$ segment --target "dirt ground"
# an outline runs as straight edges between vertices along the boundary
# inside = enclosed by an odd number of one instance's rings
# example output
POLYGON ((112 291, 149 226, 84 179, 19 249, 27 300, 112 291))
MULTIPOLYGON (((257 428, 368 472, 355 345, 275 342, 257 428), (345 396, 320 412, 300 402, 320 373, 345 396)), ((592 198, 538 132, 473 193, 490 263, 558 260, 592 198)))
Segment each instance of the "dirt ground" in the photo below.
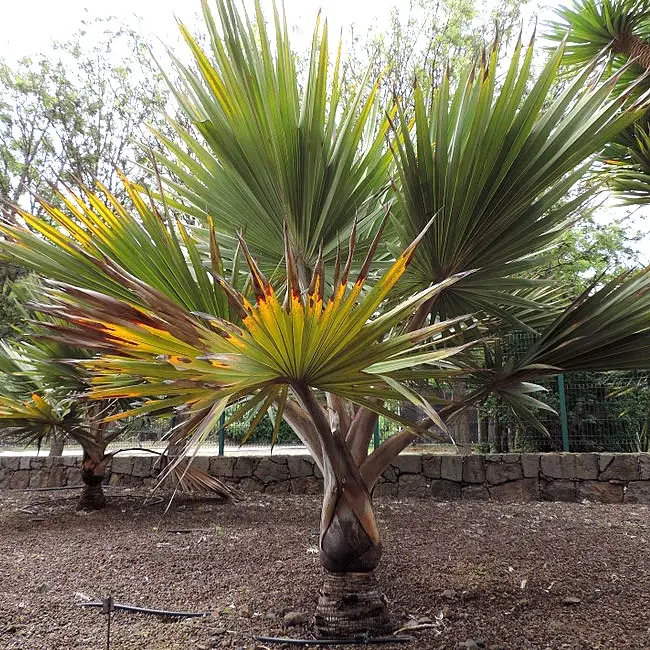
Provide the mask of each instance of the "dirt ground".
MULTIPOLYGON (((78 603, 112 594, 116 602, 163 609, 212 612, 208 618, 179 620, 120 612, 113 613, 110 643, 111 650, 297 647, 256 642, 253 635, 312 638, 311 618, 322 577, 317 555, 318 498, 251 496, 237 503, 223 504, 209 500, 176 499, 167 513, 159 499, 144 506, 142 494, 109 488, 109 508, 90 514, 75 513, 76 492, 42 492, 0 491, 0 648, 36 650, 105 649, 107 619, 98 609, 81 607, 78 603), (306 619, 306 624, 285 627, 285 618, 306 619)), ((377 499, 376 509, 384 540, 384 555, 378 573, 396 627, 413 626, 411 643, 376 647, 421 650, 441 648, 543 649, 569 648, 646 649, 650 647, 650 563, 648 549, 650 510, 647 506, 540 503, 510 505, 480 502, 437 503, 425 500, 377 499)))

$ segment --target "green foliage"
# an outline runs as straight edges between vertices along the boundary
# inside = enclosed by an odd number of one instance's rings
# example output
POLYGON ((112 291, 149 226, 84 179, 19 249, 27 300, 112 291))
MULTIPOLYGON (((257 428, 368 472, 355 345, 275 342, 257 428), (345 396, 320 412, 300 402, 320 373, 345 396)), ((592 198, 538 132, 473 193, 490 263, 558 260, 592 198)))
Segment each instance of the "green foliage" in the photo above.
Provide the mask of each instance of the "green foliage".
POLYGON ((229 37, 223 40, 206 0, 203 9, 211 44, 210 57, 182 25, 182 32, 194 58, 195 70, 176 62, 183 88, 174 88, 175 97, 195 129, 189 130, 174 120, 170 122, 189 152, 162 135, 170 154, 156 156, 164 169, 171 171, 178 181, 168 180, 169 187, 183 200, 170 203, 206 224, 208 214, 212 217, 225 258, 236 245, 232 233, 243 230, 253 255, 270 276, 283 261, 285 223, 303 283, 315 268, 321 243, 325 263, 335 261, 339 244, 348 240, 355 218, 359 221, 360 238, 367 238, 369 229, 384 212, 378 201, 386 190, 390 155, 384 147, 389 121, 377 117, 376 85, 367 89, 367 76, 357 92, 343 104, 339 51, 330 57, 327 26, 316 25, 306 78, 302 82, 290 49, 288 27, 277 13, 274 18, 275 42, 268 32, 258 3, 253 24, 238 13, 232 0, 217 3, 220 26, 229 37))
MULTIPOLYGON (((572 5, 559 7, 556 12, 560 20, 549 22, 547 36, 557 42, 568 38, 564 63, 575 71, 599 57, 609 57, 613 59, 610 71, 618 69, 629 60, 629 52, 625 52, 621 42, 632 35, 645 40, 650 36, 650 7, 646 0, 573 0, 572 5)), ((638 76, 639 69, 631 77, 638 76)))
POLYGON ((408 103, 412 95, 414 78, 427 91, 440 82, 440 74, 447 65, 454 80, 477 57, 484 46, 494 40, 497 34, 503 44, 508 43, 512 30, 519 30, 520 10, 525 3, 520 0, 502 0, 490 6, 471 0, 410 0, 408 13, 403 6, 391 10, 389 29, 381 34, 370 28, 366 34, 360 34, 351 27, 350 40, 345 66, 346 70, 345 85, 351 89, 361 82, 370 63, 371 78, 382 78, 379 92, 380 104, 386 104, 395 95, 408 103))
POLYGON ((643 239, 644 233, 631 233, 625 217, 610 222, 600 223, 595 220, 593 213, 587 213, 571 228, 562 233, 556 246, 549 254, 550 260, 542 275, 565 287, 567 293, 575 297, 584 291, 596 279, 607 282, 639 263, 638 245, 643 239))
MULTIPOLYGON (((495 48, 481 65, 467 70, 454 91, 447 75, 428 101, 418 86, 415 91, 415 125, 412 130, 404 128, 395 142, 395 155, 399 174, 393 224, 403 242, 422 230, 433 214, 437 216, 415 258, 408 277, 413 291, 461 270, 477 270, 445 291, 434 307, 445 318, 481 311, 526 329, 516 316, 519 308, 542 311, 548 307, 515 292, 539 284, 529 276, 544 262, 543 251, 554 242, 589 198, 592 190, 586 189, 568 201, 561 202, 587 172, 588 162, 618 131, 638 119, 644 109, 633 104, 627 111, 625 98, 613 95, 610 85, 584 86, 596 64, 588 66, 553 100, 550 94, 563 56, 563 47, 556 49, 535 81, 532 77, 533 44, 526 48, 519 42, 502 84, 497 83, 498 53, 495 48)), ((401 115, 401 124, 409 124, 408 116, 401 115)))
MULTIPOLYGON (((136 179, 144 174, 137 165, 145 160, 142 150, 134 144, 136 139, 155 147, 155 140, 145 126, 156 119, 164 129, 160 115, 167 99, 167 92, 161 75, 151 64, 146 45, 134 31, 121 26, 112 26, 109 21, 99 41, 82 31, 67 42, 54 44, 52 53, 21 59, 14 67, 0 60, 0 202, 18 203, 33 212, 41 209, 35 194, 50 200, 56 200, 51 186, 61 181, 75 185, 80 181, 91 186, 98 178, 109 189, 120 190, 115 165, 136 179), (118 58, 116 51, 127 53, 118 58)), ((5 206, 1 206, 5 214, 12 215, 5 206)))
MULTIPOLYGON (((274 425, 268 415, 265 415, 254 428, 252 433, 246 439, 246 444, 254 444, 269 445, 273 442, 274 425)), ((231 424, 226 430, 226 439, 236 444, 242 444, 247 434, 250 423, 245 421, 239 421, 231 424)), ((301 444, 299 439, 288 424, 283 420, 278 431, 276 444, 283 445, 297 445, 301 444)))

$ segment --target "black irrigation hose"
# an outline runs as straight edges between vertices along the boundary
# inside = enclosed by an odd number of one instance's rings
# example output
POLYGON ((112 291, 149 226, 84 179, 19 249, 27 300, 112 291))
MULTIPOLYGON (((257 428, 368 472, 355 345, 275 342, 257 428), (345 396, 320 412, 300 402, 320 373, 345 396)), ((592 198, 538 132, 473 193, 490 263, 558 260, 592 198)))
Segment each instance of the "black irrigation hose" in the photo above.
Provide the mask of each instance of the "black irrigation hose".
POLYGON ((374 645, 400 643, 406 643, 412 641, 414 637, 406 636, 374 637, 360 637, 349 639, 300 639, 281 637, 276 637, 254 636, 255 641, 280 644, 318 646, 322 645, 326 646, 333 645, 374 645))
MULTIPOLYGON (((211 616, 211 612, 191 612, 173 611, 153 609, 115 603, 113 603, 112 610, 119 610, 167 617, 190 618, 206 617, 211 616)), ((103 607, 104 603, 101 601, 96 601, 90 602, 79 603, 80 606, 87 607, 103 607)))

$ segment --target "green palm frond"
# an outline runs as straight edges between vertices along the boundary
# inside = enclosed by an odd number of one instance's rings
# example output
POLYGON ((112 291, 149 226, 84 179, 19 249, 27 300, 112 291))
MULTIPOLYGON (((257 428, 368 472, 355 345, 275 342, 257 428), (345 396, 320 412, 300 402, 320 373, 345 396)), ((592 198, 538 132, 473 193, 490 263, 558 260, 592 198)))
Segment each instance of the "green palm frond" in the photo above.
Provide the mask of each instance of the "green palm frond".
POLYGON ((171 121, 185 149, 162 135, 157 134, 170 152, 157 160, 181 181, 166 181, 180 201, 170 200, 171 204, 206 223, 207 215, 213 217, 223 251, 235 249, 237 242, 232 235, 242 229, 252 251, 262 268, 270 274, 283 260, 285 223, 301 275, 308 276, 317 262, 321 241, 326 265, 336 258, 338 242, 346 242, 356 217, 359 236, 367 236, 372 224, 384 213, 379 198, 385 193, 390 155, 384 143, 389 126, 375 102, 377 83, 364 95, 365 82, 360 84, 358 93, 342 103, 341 44, 332 61, 329 50, 327 25, 317 22, 305 79, 301 78, 290 47, 287 23, 276 11, 273 16, 274 37, 269 34, 258 1, 253 21, 237 12, 232 0, 217 0, 218 26, 205 0, 202 5, 210 36, 211 52, 205 53, 183 25, 181 30, 194 58, 195 71, 176 61, 183 83, 182 92, 173 87, 177 100, 200 136, 171 121))
MULTIPOLYGON (((423 303, 454 283, 462 276, 454 276, 421 291, 387 310, 379 309, 411 261, 422 235, 415 239, 372 287, 365 286, 383 228, 376 235, 355 281, 349 280, 356 241, 355 228, 351 234, 347 262, 338 257, 334 265, 334 290, 328 299, 325 293, 325 261, 320 253, 306 291, 301 290, 298 266, 289 241, 290 235, 285 231, 286 293, 283 300, 261 271, 241 238, 240 245, 249 267, 256 302, 252 303, 215 270, 210 287, 202 288, 200 277, 190 279, 184 290, 224 296, 236 317, 229 319, 204 310, 190 309, 132 274, 98 248, 82 247, 84 237, 71 218, 67 230, 75 232, 77 242, 45 227, 45 221, 31 216, 28 221, 38 235, 20 226, 3 227, 14 243, 4 243, 5 251, 14 250, 38 272, 51 268, 52 261, 73 264, 78 258, 91 268, 78 281, 69 271, 67 283, 56 282, 47 290, 48 301, 39 308, 50 317, 67 325, 48 325, 62 343, 100 353, 98 357, 79 362, 93 376, 90 396, 96 399, 139 399, 145 403, 128 414, 168 411, 189 403, 192 411, 204 419, 195 429, 203 434, 228 403, 239 403, 246 412, 256 408, 260 417, 274 404, 282 405, 289 390, 313 389, 332 393, 384 414, 383 400, 410 399, 427 410, 444 427, 435 412, 406 386, 414 370, 442 376, 457 348, 447 346, 446 332, 460 329, 457 321, 437 323, 411 332, 401 332, 398 326, 423 303), (36 239, 44 256, 26 256, 23 249, 36 239), (84 277, 100 280, 110 291, 101 292, 89 287, 84 277), (129 299, 117 298, 114 285, 129 299)), ((88 229, 106 217, 88 210, 83 216, 88 229)), ((142 222, 142 230, 159 229, 159 222, 142 222)), ((168 278, 160 277, 156 285, 164 286, 168 278)), ((176 271, 168 267, 166 276, 176 271)))
MULTIPOLYGON (((419 87, 415 91, 414 127, 402 129, 394 144, 399 176, 394 223, 403 243, 408 241, 436 214, 433 225, 418 250, 403 288, 407 293, 461 271, 477 270, 442 293, 435 306, 445 318, 479 310, 508 320, 514 308, 540 310, 533 297, 515 292, 537 283, 529 279, 531 272, 543 262, 543 254, 591 195, 590 189, 576 194, 571 200, 560 203, 586 172, 593 157, 617 133, 640 117, 645 107, 644 99, 629 104, 626 97, 612 95, 612 83, 588 83, 595 62, 590 63, 548 107, 552 85, 562 60, 564 47, 557 49, 531 87, 532 43, 527 49, 518 44, 503 84, 496 83, 498 57, 496 47, 478 68, 468 70, 454 93, 446 76, 427 103, 419 87)), ((404 115, 401 124, 409 124, 404 115)))
POLYGON ((622 131, 606 149, 603 156, 609 173, 609 186, 622 203, 633 205, 646 204, 650 203, 650 115, 646 115, 635 124, 622 131))
POLYGON ((575 0, 568 6, 562 6, 556 10, 559 20, 549 22, 546 36, 552 40, 561 41, 568 39, 563 64, 577 71, 599 57, 618 57, 618 61, 613 62, 615 70, 629 60, 629 53, 624 52, 625 42, 632 38, 647 40, 650 36, 650 4, 645 0, 575 0))
POLYGON ((129 274, 147 283, 152 288, 152 295, 160 293, 187 310, 205 312, 227 317, 229 308, 225 294, 212 279, 212 274, 225 274, 217 243, 212 241, 206 264, 194 241, 180 221, 169 223, 159 212, 153 202, 149 205, 142 200, 140 189, 123 178, 125 188, 135 208, 132 214, 105 188, 98 183, 100 193, 96 194, 84 187, 79 195, 69 190, 58 195, 67 207, 69 214, 43 201, 43 207, 56 226, 16 208, 28 228, 17 228, 10 223, 0 224, 0 230, 6 237, 0 241, 0 254, 8 255, 19 264, 53 280, 66 281, 73 277, 76 286, 127 301, 136 299, 119 277, 110 274, 111 262, 127 269, 129 274))
POLYGON ((538 400, 532 397, 532 393, 545 389, 531 383, 541 378, 571 371, 617 371, 650 369, 650 267, 641 270, 629 271, 596 290, 592 285, 548 326, 520 359, 504 358, 499 354, 487 353, 485 370, 470 372, 478 385, 467 401, 480 401, 490 394, 496 394, 507 403, 523 418, 543 429, 533 414, 534 409, 546 407, 538 400))

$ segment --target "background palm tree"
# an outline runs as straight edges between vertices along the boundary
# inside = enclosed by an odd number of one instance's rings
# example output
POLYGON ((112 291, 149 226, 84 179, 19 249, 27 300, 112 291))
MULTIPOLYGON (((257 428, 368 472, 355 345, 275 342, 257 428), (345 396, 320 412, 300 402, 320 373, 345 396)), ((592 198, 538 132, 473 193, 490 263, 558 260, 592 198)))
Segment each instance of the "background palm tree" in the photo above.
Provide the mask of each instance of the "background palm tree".
MULTIPOLYGON (((597 60, 603 63, 603 75, 615 77, 619 92, 631 92, 637 95, 647 90, 650 67, 650 4, 645 0, 575 0, 570 6, 558 8, 556 12, 559 20, 551 21, 547 26, 547 37, 559 41, 566 40, 566 51, 561 65, 572 73, 592 61, 597 60)), ((650 199, 650 115, 646 112, 633 124, 622 130, 612 141, 603 153, 603 160, 611 173, 608 179, 611 189, 626 203, 638 205, 648 203, 650 199)))
POLYGON ((109 430, 103 418, 118 408, 115 401, 103 403, 89 400, 85 395, 87 385, 82 371, 66 363, 66 359, 80 358, 80 350, 58 342, 41 340, 34 343, 18 342, 0 344, 0 435, 26 444, 37 443, 39 448, 44 440, 49 441, 70 438, 82 447, 83 453, 81 472, 83 487, 77 509, 97 509, 105 507, 106 501, 102 485, 105 475, 106 447, 121 435, 123 428, 119 427, 109 430))

